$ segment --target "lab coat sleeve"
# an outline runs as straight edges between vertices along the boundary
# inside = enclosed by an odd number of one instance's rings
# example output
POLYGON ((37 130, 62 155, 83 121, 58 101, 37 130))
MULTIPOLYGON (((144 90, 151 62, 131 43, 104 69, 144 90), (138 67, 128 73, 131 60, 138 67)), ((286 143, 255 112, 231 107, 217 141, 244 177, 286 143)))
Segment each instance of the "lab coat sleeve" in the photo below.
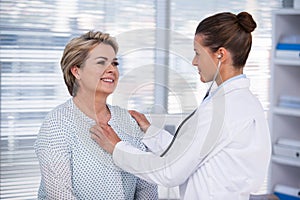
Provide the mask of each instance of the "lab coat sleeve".
POLYGON ((150 152, 144 152, 137 149, 125 142, 119 142, 116 146, 113 153, 113 159, 116 165, 124 170, 150 182, 165 186, 166 187, 172 187, 177 186, 185 182, 198 168, 201 164, 201 162, 206 154, 202 152, 202 148, 210 128, 211 117, 205 113, 205 117, 201 115, 195 114, 195 116, 189 120, 189 123, 182 127, 182 132, 175 141, 171 149, 164 157, 160 157, 150 152))
POLYGON ((147 129, 147 130, 143 137, 142 141, 147 147, 150 150, 156 155, 159 155, 165 150, 172 140, 173 136, 168 132, 163 129, 161 129, 152 125, 147 129))

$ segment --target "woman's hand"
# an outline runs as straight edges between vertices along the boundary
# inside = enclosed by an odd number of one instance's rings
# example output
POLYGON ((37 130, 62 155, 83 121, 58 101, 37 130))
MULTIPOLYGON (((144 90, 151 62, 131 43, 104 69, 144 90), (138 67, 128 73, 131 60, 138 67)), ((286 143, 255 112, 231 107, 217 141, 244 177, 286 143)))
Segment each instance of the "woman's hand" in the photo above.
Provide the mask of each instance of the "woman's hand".
POLYGON ((151 125, 149 121, 147 119, 144 114, 138 112, 133 110, 129 110, 128 112, 129 112, 131 116, 135 119, 142 130, 143 132, 147 132, 146 131, 149 127, 151 125))
POLYGON ((121 141, 120 139, 115 132, 109 125, 105 124, 99 124, 101 125, 96 125, 91 128, 90 130, 91 134, 91 138, 95 140, 101 147, 109 153, 112 154, 116 144, 121 141))

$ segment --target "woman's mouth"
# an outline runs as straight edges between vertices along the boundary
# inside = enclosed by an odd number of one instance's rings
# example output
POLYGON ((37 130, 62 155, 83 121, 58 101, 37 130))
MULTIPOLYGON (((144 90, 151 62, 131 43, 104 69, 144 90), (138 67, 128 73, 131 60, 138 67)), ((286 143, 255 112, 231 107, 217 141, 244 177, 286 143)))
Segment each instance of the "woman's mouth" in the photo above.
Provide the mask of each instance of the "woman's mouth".
POLYGON ((99 80, 105 81, 103 82, 113 83, 115 81, 113 79, 109 78, 102 78, 99 80))

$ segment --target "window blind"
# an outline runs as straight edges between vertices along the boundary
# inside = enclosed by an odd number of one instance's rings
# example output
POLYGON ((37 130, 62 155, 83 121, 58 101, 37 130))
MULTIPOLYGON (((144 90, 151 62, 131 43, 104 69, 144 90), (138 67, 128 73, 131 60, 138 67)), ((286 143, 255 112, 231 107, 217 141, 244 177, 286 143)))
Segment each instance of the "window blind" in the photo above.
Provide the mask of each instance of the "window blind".
MULTIPOLYGON (((154 4, 151 0, 146 2, 132 1, 95 1, 91 0, 79 1, 61 0, 54 1, 46 0, 30 1, 17 0, 13 1, 1 1, 0 12, 0 33, 1 97, 1 166, 0 199, 36 199, 40 180, 40 174, 38 162, 34 152, 33 145, 40 126, 46 114, 52 109, 70 97, 65 86, 59 64, 64 46, 70 39, 89 30, 98 30, 109 33, 114 36, 137 27, 154 27, 154 4)), ((130 56, 124 55, 120 60, 123 65, 120 69, 121 76, 131 69, 125 65, 133 66, 136 61, 143 62, 142 58, 131 61, 130 56)), ((149 88, 149 98, 142 99, 149 104, 153 103, 152 94, 153 88, 149 88)), ((154 50, 150 50, 149 56, 143 56, 147 62, 153 63, 151 55, 154 50)), ((129 80, 133 84, 134 76, 129 80)), ((149 75, 153 70, 149 69, 149 75)))

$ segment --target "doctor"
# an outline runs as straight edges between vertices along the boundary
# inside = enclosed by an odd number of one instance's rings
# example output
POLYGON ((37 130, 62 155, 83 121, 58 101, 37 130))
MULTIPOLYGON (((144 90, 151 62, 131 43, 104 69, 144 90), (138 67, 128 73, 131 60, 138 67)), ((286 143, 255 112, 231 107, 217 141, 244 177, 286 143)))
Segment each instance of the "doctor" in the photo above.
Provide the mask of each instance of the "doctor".
POLYGON ((174 141, 169 133, 155 127, 148 122, 144 115, 134 111, 130 111, 131 115, 135 118, 145 133, 143 143, 153 152, 144 152, 135 148, 128 143, 120 140, 111 127, 105 123, 91 128, 92 137, 100 146, 113 155, 114 163, 122 169, 150 182, 169 187, 179 186, 181 199, 190 200, 249 200, 250 193, 258 191, 267 173, 271 152, 270 136, 268 127, 261 104, 249 89, 250 83, 248 78, 242 73, 251 48, 252 42, 251 32, 256 28, 256 24, 251 15, 245 11, 236 15, 228 12, 216 14, 205 19, 198 25, 194 39, 194 46, 195 56, 192 64, 197 67, 202 81, 216 83, 218 87, 213 91, 209 88, 208 95, 199 106, 181 126, 174 141))

